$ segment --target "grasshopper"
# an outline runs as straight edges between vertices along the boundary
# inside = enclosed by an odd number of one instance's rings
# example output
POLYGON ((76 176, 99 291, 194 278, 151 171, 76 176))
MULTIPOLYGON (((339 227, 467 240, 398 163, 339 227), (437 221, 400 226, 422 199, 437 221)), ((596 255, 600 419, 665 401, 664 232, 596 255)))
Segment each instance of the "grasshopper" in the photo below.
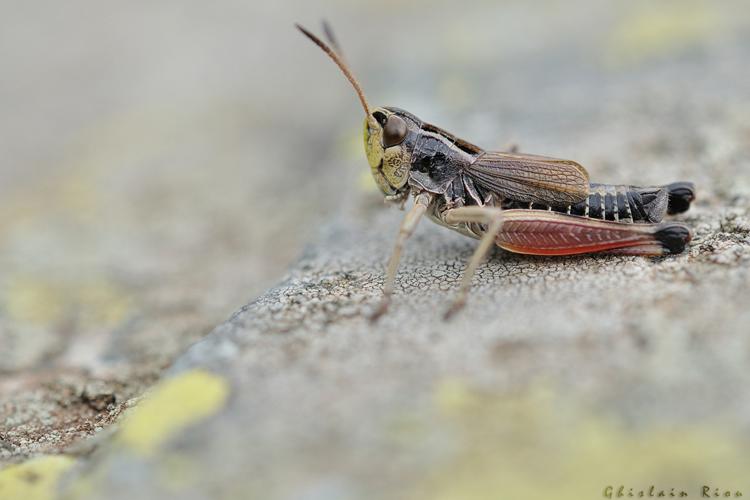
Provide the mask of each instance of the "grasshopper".
POLYGON ((392 298, 397 270, 405 243, 425 215, 438 224, 478 240, 479 244, 466 266, 456 298, 445 314, 446 319, 464 307, 474 274, 493 244, 513 253, 552 256, 598 253, 628 255, 659 256, 681 253, 692 238, 690 229, 679 222, 662 222, 665 215, 687 211, 695 197, 695 186, 689 182, 677 182, 663 186, 647 187, 590 183, 587 170, 575 161, 521 153, 516 147, 506 152, 485 150, 396 107, 371 107, 359 83, 345 62, 330 27, 323 23, 328 44, 297 23, 297 28, 328 55, 351 83, 365 111, 364 147, 373 178, 387 201, 403 205, 411 195, 415 202, 404 217, 387 267, 382 300, 370 318, 375 320, 387 310, 392 298))

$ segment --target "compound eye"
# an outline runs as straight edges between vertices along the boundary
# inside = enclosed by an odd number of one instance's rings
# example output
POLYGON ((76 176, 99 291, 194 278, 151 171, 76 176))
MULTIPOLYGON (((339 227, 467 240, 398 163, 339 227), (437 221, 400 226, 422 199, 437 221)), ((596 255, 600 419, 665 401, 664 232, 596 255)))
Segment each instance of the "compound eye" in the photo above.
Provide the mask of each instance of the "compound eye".
POLYGON ((383 129, 383 136, 382 138, 384 147, 389 147, 397 145, 404 141, 407 133, 407 126, 405 121, 397 115, 391 115, 387 120, 383 129))
POLYGON ((372 113, 373 118, 383 127, 387 120, 387 118, 386 114, 380 111, 376 111, 372 113))

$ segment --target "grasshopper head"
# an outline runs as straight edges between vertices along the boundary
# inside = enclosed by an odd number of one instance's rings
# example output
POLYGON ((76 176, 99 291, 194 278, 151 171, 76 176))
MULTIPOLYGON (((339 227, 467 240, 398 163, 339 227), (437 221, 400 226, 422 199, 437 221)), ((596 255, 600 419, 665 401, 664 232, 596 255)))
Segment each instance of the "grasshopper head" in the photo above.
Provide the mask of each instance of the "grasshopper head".
POLYGON ((375 182, 386 198, 395 199, 402 197, 408 189, 407 184, 415 135, 415 123, 408 115, 393 108, 377 108, 364 120, 364 142, 366 154, 375 182))
POLYGON ((371 110, 361 86, 344 60, 330 26, 324 23, 324 29, 330 45, 325 42, 300 25, 296 25, 298 29, 329 56, 349 81, 360 99, 365 114, 364 129, 364 141, 366 153, 372 174, 378 187, 385 195, 387 200, 404 200, 408 192, 407 184, 412 153, 420 126, 416 118, 405 111, 395 108, 378 107, 371 110))

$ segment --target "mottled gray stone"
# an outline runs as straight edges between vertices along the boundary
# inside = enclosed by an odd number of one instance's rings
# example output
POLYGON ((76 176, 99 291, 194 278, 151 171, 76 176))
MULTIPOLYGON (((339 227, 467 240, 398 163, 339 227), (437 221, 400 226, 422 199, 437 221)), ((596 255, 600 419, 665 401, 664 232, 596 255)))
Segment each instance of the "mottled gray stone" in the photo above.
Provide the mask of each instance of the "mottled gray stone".
POLYGON ((36 453, 66 452, 81 458, 63 488, 76 499, 337 498, 526 498, 508 485, 581 483, 563 492, 551 486, 541 498, 596 498, 606 483, 631 480, 687 487, 711 480, 738 489, 749 465, 742 458, 750 424, 748 325, 750 321, 750 124, 748 10, 742 2, 511 2, 382 4, 204 2, 128 3, 117 7, 79 0, 70 5, 17 7, 3 17, 8 58, 4 58, 3 114, 9 119, 0 139, 11 160, 0 164, 0 313, 0 461, 18 461, 36 453), (391 311, 374 326, 365 319, 379 298, 384 268, 402 213, 383 207, 367 182, 356 100, 335 68, 290 26, 297 19, 309 24, 329 15, 373 104, 396 104, 487 148, 519 142, 523 151, 575 159, 585 165, 596 182, 656 184, 689 179, 698 186, 698 202, 681 220, 693 228, 696 236, 686 254, 662 259, 604 256, 535 259, 496 251, 478 273, 468 306, 451 323, 441 321, 475 242, 424 222, 406 250, 391 311), (179 432, 154 455, 137 454, 117 443, 115 421, 169 365, 167 381, 193 370, 210 370, 230 383, 231 397, 219 413, 179 432), (232 310, 258 295, 205 337, 232 310), (49 50, 63 40, 68 50, 49 50))
MULTIPOLYGON (((440 317, 453 295, 463 267, 476 243, 432 225, 422 226, 408 245, 392 309, 374 326, 365 317, 378 301, 384 263, 400 215, 395 209, 361 217, 340 217, 328 224, 283 281, 240 311, 182 356, 170 371, 171 376, 193 369, 208 369, 232 381, 233 397, 222 414, 184 435, 171 447, 195 463, 200 473, 175 492, 162 482, 160 468, 141 469, 142 460, 117 451, 117 465, 104 465, 104 488, 116 481, 144 498, 203 498, 215 494, 228 497, 237 491, 266 498, 390 498, 405 491, 419 491, 441 464, 455 460, 468 445, 434 401, 454 380, 490 401, 529 391, 541 382, 562 399, 561 414, 584 403, 594 415, 605 414, 636 429, 696 424, 729 414, 740 429, 750 426, 748 351, 750 252, 748 200, 743 194, 730 203, 701 202, 683 220, 695 229, 695 239, 686 254, 660 259, 609 256, 550 258, 516 256, 498 250, 479 272, 468 306, 450 323, 440 317), (127 467, 138 467, 136 474, 122 476, 127 467)), ((508 426, 500 415, 496 423, 483 422, 489 435, 508 426)), ((555 415, 551 422, 562 427, 565 418, 555 415)), ((511 442, 512 454, 523 451, 511 442)))

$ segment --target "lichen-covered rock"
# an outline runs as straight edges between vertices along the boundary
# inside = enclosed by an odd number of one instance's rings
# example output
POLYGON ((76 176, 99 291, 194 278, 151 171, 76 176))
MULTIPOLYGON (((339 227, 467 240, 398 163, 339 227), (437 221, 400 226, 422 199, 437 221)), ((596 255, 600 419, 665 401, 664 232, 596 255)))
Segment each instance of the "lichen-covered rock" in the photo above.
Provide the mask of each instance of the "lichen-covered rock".
MULTIPOLYGON (((374 326, 366 318, 379 299, 384 269, 402 213, 381 206, 362 156, 358 114, 351 92, 327 60, 290 28, 280 33, 284 9, 260 12, 256 5, 206 15, 199 3, 165 7, 159 24, 141 11, 114 27, 158 72, 117 57, 117 75, 144 70, 142 88, 160 107, 101 122, 102 108, 87 118, 97 125, 83 151, 73 148, 65 171, 26 212, 0 199, 2 219, 0 322, 0 461, 20 461, 35 453, 69 453, 79 464, 43 459, 0 471, 0 486, 25 493, 69 470, 59 489, 64 499, 341 498, 558 498, 594 498, 618 488, 683 490, 698 498, 706 487, 750 493, 747 476, 750 289, 750 110, 747 97, 747 11, 741 3, 607 3, 573 0, 561 10, 557 2, 411 6, 398 11, 366 6, 346 6, 339 35, 374 104, 398 104, 487 148, 500 148, 515 140, 524 151, 575 159, 585 165, 594 181, 653 184, 682 180, 695 181, 699 200, 681 219, 696 233, 686 253, 663 259, 605 256, 554 258, 524 257, 497 250, 479 271, 467 307, 450 322, 441 321, 476 242, 424 222, 407 246, 391 310, 374 326), (202 338, 231 308, 258 294, 303 242, 311 241, 279 282, 202 338), (253 65, 230 65, 216 53, 235 55, 237 47, 251 47, 253 65), (193 48, 155 45, 170 33, 193 48), (144 396, 142 391, 174 360, 165 379, 144 396), (192 87, 195 74, 209 75, 215 85, 192 87), (188 103, 174 99, 176 81, 185 86, 188 103)), ((72 99, 64 114, 90 109, 72 99)))
POLYGON ((267 498, 390 498, 401 495, 417 498, 459 498, 476 489, 476 498, 491 498, 499 491, 536 499, 560 490, 569 498, 598 494, 611 482, 672 481, 677 487, 695 492, 709 479, 736 488, 747 488, 737 468, 724 469, 715 464, 748 464, 743 448, 737 444, 750 420, 746 398, 749 304, 750 247, 746 202, 729 207, 703 203, 684 219, 697 233, 687 254, 662 259, 606 256, 556 259, 518 256, 497 251, 480 271, 468 307, 449 323, 440 314, 451 298, 474 242, 427 224, 417 232, 406 256, 392 309, 374 326, 365 317, 378 300, 384 259, 400 214, 394 211, 363 218, 341 218, 329 224, 282 283, 248 305, 181 357, 171 371, 172 377, 207 369, 229 382, 233 392, 225 408, 146 457, 127 447, 114 447, 96 459, 94 480, 96 492, 109 491, 111 483, 126 484, 122 498, 135 493, 144 498, 202 498, 242 494, 267 498), (643 469, 629 469, 643 459, 643 469))

